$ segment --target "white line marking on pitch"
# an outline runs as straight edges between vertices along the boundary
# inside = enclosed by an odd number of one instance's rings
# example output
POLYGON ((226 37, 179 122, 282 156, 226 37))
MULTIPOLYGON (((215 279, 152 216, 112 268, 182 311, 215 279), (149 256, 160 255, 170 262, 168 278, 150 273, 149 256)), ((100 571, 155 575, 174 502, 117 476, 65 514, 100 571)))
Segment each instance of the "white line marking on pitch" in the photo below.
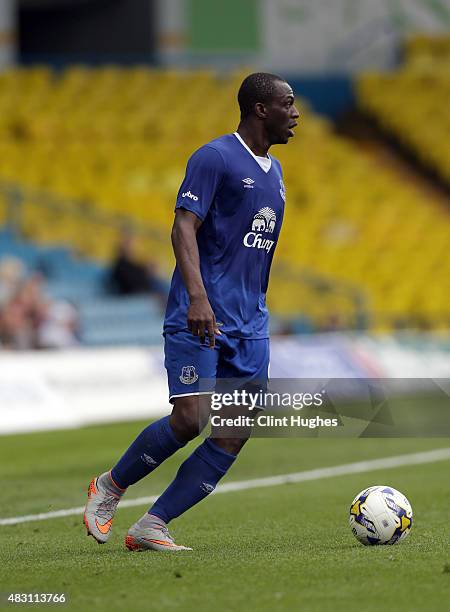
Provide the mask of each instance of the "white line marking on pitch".
MULTIPOLYGON (((345 464, 332 467, 321 468, 281 475, 227 483, 218 486, 214 494, 276 486, 286 484, 304 482, 345 475, 398 467, 406 465, 416 465, 430 463, 450 459, 450 447, 435 450, 345 464)), ((0 526, 13 525, 30 522, 83 514, 84 506, 31 515, 0 519, 0 526)), ((152 504, 159 496, 149 496, 121 501, 120 508, 152 504)))

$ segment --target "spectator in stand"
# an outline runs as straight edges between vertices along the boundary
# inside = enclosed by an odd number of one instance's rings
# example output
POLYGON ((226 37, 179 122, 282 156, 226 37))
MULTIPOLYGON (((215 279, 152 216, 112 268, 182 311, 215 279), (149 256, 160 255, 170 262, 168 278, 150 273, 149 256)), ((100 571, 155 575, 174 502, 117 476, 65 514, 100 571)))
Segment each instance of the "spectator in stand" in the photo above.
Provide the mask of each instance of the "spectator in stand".
POLYGON ((40 275, 36 274, 21 281, 9 298, 4 304, 0 316, 0 336, 2 344, 7 348, 23 350, 37 348, 37 333, 40 325, 44 319, 45 308, 46 300, 42 292, 42 279, 40 275))
POLYGON ((119 245, 117 254, 112 264, 110 271, 110 279, 114 291, 120 295, 155 294, 165 308, 168 291, 168 286, 166 282, 160 278, 155 262, 148 262, 147 265, 140 262, 136 254, 136 248, 135 239, 132 234, 125 232, 122 236, 119 245))
POLYGON ((124 233, 120 241, 117 254, 111 268, 110 275, 113 286, 119 295, 129 295, 145 293, 149 291, 149 286, 148 275, 146 267, 138 261, 135 250, 135 240, 131 234, 124 233))
POLYGON ((77 341, 76 333, 78 325, 78 319, 76 311, 73 306, 65 302, 55 301, 50 300, 43 292, 43 278, 40 274, 36 273, 24 279, 24 268, 19 260, 20 266, 12 266, 10 261, 6 267, 0 263, 0 294, 1 298, 0 307, 0 345, 4 348, 14 350, 27 350, 45 348, 63 348, 76 345, 77 341))
POLYGON ((21 350, 25 350, 32 347, 32 334, 31 327, 21 304, 13 299, 0 309, 0 341, 2 348, 21 350))
POLYGON ((25 277, 25 268, 21 260, 15 257, 5 257, 0 260, 0 310, 7 304, 16 293, 21 283, 25 277))
POLYGON ((70 348, 78 345, 78 314, 76 308, 67 301, 60 300, 47 303, 44 319, 38 329, 37 340, 38 347, 42 349, 57 349, 70 348))

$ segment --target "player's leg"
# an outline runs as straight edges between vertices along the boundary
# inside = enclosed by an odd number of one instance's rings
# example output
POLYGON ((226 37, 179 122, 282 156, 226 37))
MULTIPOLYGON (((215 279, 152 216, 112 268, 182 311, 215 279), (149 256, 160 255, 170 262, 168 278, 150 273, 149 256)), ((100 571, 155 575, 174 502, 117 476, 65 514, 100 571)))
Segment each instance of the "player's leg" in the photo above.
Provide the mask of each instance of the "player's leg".
POLYGON ((84 522, 88 531, 99 543, 105 543, 111 534, 112 522, 117 506, 127 487, 142 479, 178 450, 186 444, 187 439, 177 439, 170 423, 170 417, 167 416, 151 424, 141 432, 117 463, 111 470, 92 480, 89 487, 88 496, 84 517, 84 522))
POLYGON ((218 483, 226 474, 233 464, 248 438, 210 438, 204 440, 181 465, 173 481, 143 517, 146 525, 156 521, 159 525, 165 526, 173 520, 204 499, 214 491, 218 483))
POLYGON ((246 441, 245 439, 218 439, 206 438, 181 465, 174 480, 144 516, 129 529, 125 542, 126 546, 131 550, 160 550, 169 551, 192 550, 175 543, 168 530, 167 526, 170 521, 179 516, 208 496, 215 488, 220 479, 227 473, 246 441))
POLYGON ((174 403, 174 398, 180 396, 179 408, 170 415, 156 421, 145 428, 137 437, 112 469, 98 477, 93 479, 89 487, 84 519, 88 534, 93 536, 100 544, 106 542, 111 533, 112 520, 120 500, 128 487, 142 479, 199 433, 199 408, 195 406, 198 402, 199 384, 199 375, 204 378, 214 378, 216 372, 217 352, 199 344, 198 339, 187 333, 182 332, 175 334, 165 334, 165 362, 169 381, 170 401, 174 403), (190 396, 194 408, 186 409, 186 401, 190 396))
MULTIPOLYGON (((154 549, 159 550, 182 550, 186 548, 175 545, 167 529, 167 524, 209 495, 215 488, 220 479, 228 472, 249 436, 245 437, 208 438, 186 459, 180 467, 174 480, 149 510, 129 531, 126 540, 127 547, 132 550, 154 549)), ((269 353, 268 340, 248 346, 242 346, 253 341, 221 339, 222 349, 225 342, 229 342, 229 362, 226 369, 222 368, 227 377, 239 380, 235 373, 245 373, 244 380, 258 379, 267 380, 269 353)), ((186 415, 190 407, 186 404, 186 415)))
MULTIPOLYGON (((216 472, 205 461, 205 453, 201 451, 203 444, 180 466, 175 479, 166 491, 171 491, 162 500, 162 504, 167 504, 171 512, 183 513, 186 503, 190 507, 205 497, 214 487, 212 481, 216 476, 216 472), (198 481, 198 486, 192 486, 195 477, 198 481)), ((210 394, 205 394, 174 398, 174 407, 170 418, 173 429, 179 439, 188 441, 198 436, 208 421, 210 409, 210 394)), ((131 550, 142 550, 150 548, 156 550, 186 550, 186 547, 175 544, 167 529, 166 521, 158 515, 151 514, 153 507, 129 529, 125 542, 127 547, 131 550)), ((164 514, 165 519, 169 522, 169 518, 164 514)), ((218 447, 217 453, 222 454, 218 447)))
POLYGON ((190 440, 198 434, 199 415, 198 414, 197 395, 199 391, 200 378, 215 378, 217 357, 216 351, 211 351, 208 347, 200 345, 199 340, 186 331, 165 335, 165 365, 167 370, 169 387, 169 402, 173 403, 179 398, 178 407, 170 416, 166 416, 151 424, 142 431, 111 471, 111 478, 118 487, 125 489, 145 477, 190 440), (189 402, 182 401, 192 396, 192 409, 189 402))

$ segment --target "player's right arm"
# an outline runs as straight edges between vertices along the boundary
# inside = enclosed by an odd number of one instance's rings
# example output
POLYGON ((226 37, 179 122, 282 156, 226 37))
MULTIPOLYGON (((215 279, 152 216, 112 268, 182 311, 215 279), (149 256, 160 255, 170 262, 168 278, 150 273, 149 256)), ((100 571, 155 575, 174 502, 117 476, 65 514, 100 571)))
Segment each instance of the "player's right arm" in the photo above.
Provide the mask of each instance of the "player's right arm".
POLYGON ((178 194, 175 210, 175 219, 172 231, 172 242, 177 263, 189 296, 190 304, 188 311, 187 322, 188 329, 204 343, 207 334, 209 340, 209 344, 212 349, 215 343, 215 334, 220 334, 213 311, 209 302, 202 278, 200 267, 200 258, 196 234, 206 216, 220 186, 225 172, 223 157, 213 147, 206 145, 195 152, 188 161, 186 173, 178 194))
POLYGON ((205 335, 209 337, 209 346, 213 349, 215 342, 215 334, 220 334, 213 311, 209 302, 200 271, 200 260, 196 235, 197 231, 201 224, 201 220, 193 213, 182 208, 177 208, 171 236, 172 243, 177 263, 184 281, 189 296, 190 304, 187 319, 187 325, 192 334, 200 337, 200 342, 205 343, 205 335))

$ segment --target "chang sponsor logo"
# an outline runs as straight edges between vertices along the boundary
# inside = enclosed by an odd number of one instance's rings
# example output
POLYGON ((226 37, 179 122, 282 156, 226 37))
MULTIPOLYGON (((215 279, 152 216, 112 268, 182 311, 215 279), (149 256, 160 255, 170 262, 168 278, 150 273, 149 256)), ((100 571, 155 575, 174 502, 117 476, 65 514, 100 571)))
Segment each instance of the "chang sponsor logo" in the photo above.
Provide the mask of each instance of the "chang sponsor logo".
POLYGON ((265 249, 268 254, 270 252, 275 242, 266 236, 274 232, 276 221, 276 215, 273 209, 269 207, 264 207, 257 212, 254 216, 252 223, 251 231, 246 234, 243 239, 244 246, 251 248, 265 249))
POLYGON ((269 239, 265 238, 264 239, 262 234, 253 232, 250 232, 245 235, 243 242, 244 246, 251 248, 265 249, 269 253, 274 243, 275 242, 269 239))

